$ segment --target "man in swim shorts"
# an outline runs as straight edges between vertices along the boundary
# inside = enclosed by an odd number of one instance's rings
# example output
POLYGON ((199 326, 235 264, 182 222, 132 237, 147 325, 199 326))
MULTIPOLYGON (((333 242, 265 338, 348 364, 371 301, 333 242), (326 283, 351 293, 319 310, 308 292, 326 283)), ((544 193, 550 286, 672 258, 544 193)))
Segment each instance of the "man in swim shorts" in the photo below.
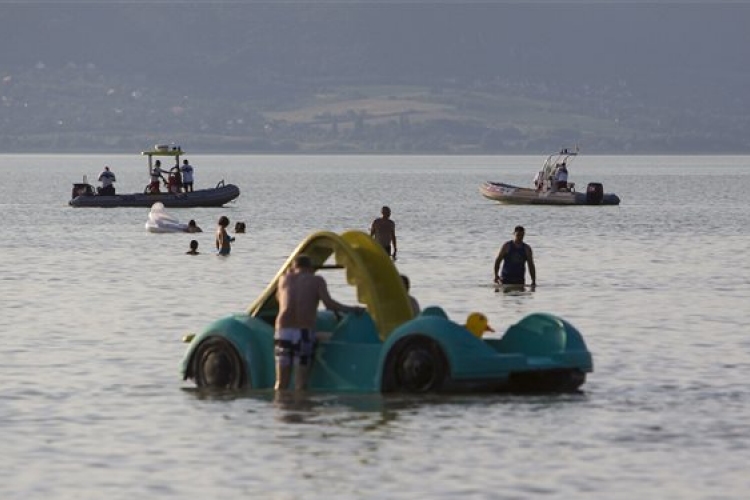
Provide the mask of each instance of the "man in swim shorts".
POLYGON ((371 223, 370 234, 384 249, 395 261, 397 257, 397 244, 395 232, 395 222, 390 219, 391 211, 388 206, 383 206, 381 210, 382 217, 376 219, 371 223))
POLYGON ((305 255, 298 255, 290 270, 279 279, 277 291, 277 298, 279 305, 279 313, 276 319, 275 330, 276 390, 288 389, 291 376, 291 368, 295 365, 295 391, 303 391, 306 387, 314 355, 316 342, 314 330, 318 305, 321 300, 327 309, 347 313, 361 314, 364 309, 344 305, 332 299, 328 291, 325 279, 316 275, 310 258, 305 255))

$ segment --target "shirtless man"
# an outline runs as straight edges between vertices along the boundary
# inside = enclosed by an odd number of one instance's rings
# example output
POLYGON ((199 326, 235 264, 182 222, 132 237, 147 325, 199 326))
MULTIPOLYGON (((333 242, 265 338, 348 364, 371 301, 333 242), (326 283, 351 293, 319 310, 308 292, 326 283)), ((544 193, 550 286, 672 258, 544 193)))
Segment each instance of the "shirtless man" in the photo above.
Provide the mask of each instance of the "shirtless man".
POLYGON ((295 390, 300 391, 306 388, 315 348, 315 327, 318 305, 321 300, 327 309, 347 313, 362 314, 364 308, 347 306, 332 299, 328 291, 325 279, 316 275, 310 258, 304 254, 296 257, 291 270, 279 279, 277 291, 277 298, 279 305, 279 313, 276 319, 275 328, 276 391, 289 388, 292 363, 296 366, 295 379, 295 390))
POLYGON ((375 219, 372 223, 370 230, 370 234, 385 250, 395 261, 396 259, 397 251, 397 247, 395 231, 395 222, 390 219, 391 211, 388 206, 383 206, 381 210, 382 217, 375 219))

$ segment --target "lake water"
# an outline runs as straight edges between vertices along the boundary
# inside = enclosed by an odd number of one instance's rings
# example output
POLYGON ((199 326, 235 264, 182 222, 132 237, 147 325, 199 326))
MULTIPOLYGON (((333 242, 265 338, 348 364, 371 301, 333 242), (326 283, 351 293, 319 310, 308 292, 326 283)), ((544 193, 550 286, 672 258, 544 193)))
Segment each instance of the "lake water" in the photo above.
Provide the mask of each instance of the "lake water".
MULTIPOLYGON (((750 301, 750 157, 578 157, 569 173, 580 189, 593 180, 623 199, 619 207, 559 207, 501 206, 479 196, 478 185, 486 179, 528 185, 544 157, 187 156, 196 169, 196 187, 210 187, 222 179, 240 186, 243 195, 227 207, 167 210, 183 222, 194 218, 205 231, 199 235, 146 233, 147 208, 68 208, 71 185, 86 173, 92 180, 107 163, 117 175, 119 193, 141 191, 149 178, 141 156, 0 156, 0 329, 5 337, 0 349, 0 499, 260 498, 287 499, 494 498, 638 498, 713 499, 745 498, 750 490, 750 331, 747 312, 750 301), (384 203, 392 207, 399 243, 398 269, 411 277, 413 292, 422 305, 440 304, 458 322, 473 310, 484 312, 498 332, 535 310, 557 313, 579 328, 594 356, 595 369, 580 394, 551 396, 382 397, 378 395, 313 394, 294 402, 276 403, 268 391, 226 398, 200 396, 179 378, 178 366, 185 348, 180 337, 227 313, 244 309, 260 293, 295 246, 313 230, 367 229, 384 203), (526 295, 495 294, 491 281, 494 256, 517 224, 523 224, 537 264, 538 289, 526 295), (213 231, 220 215, 247 223, 248 233, 238 236, 228 259, 213 255, 213 231), (203 254, 193 257, 184 254, 194 236, 203 254)), ((345 302, 353 300, 348 289, 333 281, 331 295, 345 302)))

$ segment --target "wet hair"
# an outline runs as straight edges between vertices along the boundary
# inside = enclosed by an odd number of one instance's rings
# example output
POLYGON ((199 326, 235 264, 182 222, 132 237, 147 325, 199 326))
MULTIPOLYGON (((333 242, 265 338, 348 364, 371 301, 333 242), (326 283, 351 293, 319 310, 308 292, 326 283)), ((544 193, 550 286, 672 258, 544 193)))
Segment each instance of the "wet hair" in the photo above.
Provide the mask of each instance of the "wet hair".
POLYGON ((188 222, 188 227, 195 227, 196 225, 196 221, 192 219, 188 222))
POLYGON ((196 250, 198 247, 198 241, 196 240, 191 240, 190 243, 190 247, 192 250, 196 250))
POLYGON ((387 206, 383 206, 381 209, 381 213, 383 214, 387 213, 391 213, 391 209, 387 206))
POLYGON ((514 233, 519 232, 525 232, 525 230, 523 226, 519 225, 514 228, 514 233))
POLYGON ((227 227, 228 226, 230 221, 229 221, 228 217, 225 216, 221 216, 218 221, 218 225, 223 227, 227 227))
POLYGON ((313 267, 312 261, 310 257, 304 254, 299 254, 294 260, 294 264, 296 268, 307 269, 312 269, 313 267))
POLYGON ((238 233, 244 233, 246 229, 246 226, 244 222, 238 221, 235 225, 235 232, 238 233))

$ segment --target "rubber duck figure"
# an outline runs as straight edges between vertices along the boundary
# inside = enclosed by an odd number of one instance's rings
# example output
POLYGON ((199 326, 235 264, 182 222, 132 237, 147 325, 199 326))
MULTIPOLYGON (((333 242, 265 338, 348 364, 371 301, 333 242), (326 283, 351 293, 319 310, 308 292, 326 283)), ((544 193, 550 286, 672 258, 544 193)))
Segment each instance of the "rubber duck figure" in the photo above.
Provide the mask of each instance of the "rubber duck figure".
POLYGON ((465 328, 478 338, 481 338, 485 332, 494 332, 495 330, 489 325, 487 317, 483 313, 477 312, 473 312, 468 315, 466 322, 465 328))

